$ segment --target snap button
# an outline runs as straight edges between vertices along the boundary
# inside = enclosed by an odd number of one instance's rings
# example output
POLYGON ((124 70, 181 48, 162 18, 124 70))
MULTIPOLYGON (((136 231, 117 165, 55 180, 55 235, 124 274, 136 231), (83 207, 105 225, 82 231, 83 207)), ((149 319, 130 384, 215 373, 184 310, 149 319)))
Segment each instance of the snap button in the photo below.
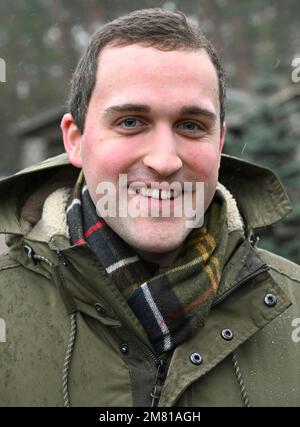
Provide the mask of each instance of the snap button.
POLYGON ((106 314, 106 311, 103 306, 99 303, 95 303, 94 308, 95 306, 95 308, 98 313, 99 314, 103 316, 106 316, 107 312, 106 314))
POLYGON ((221 335, 223 339, 228 341, 232 340, 232 339, 234 335, 232 331, 230 329, 226 328, 221 331, 221 335))
POLYGON ((277 300, 276 296, 270 293, 269 293, 265 295, 264 300, 265 305, 269 306, 267 307, 272 307, 276 305, 277 304, 277 300))
POLYGON ((127 343, 122 343, 120 347, 120 351, 124 354, 128 354, 129 351, 129 347, 127 343))
POLYGON ((190 357, 191 362, 195 365, 200 365, 202 363, 203 359, 201 355, 199 353, 195 352, 196 353, 192 353, 190 357))

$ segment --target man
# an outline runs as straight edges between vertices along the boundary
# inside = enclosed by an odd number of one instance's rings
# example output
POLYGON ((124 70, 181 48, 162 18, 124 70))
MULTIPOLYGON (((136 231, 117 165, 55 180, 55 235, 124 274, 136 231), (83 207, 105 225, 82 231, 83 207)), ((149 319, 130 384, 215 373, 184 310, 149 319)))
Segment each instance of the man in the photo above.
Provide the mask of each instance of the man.
POLYGON ((297 406, 300 402, 300 346, 296 328, 300 315, 300 270, 297 265, 256 247, 253 230, 276 222, 290 211, 288 199, 276 177, 268 170, 221 154, 226 133, 224 72, 214 48, 199 30, 189 26, 183 14, 156 9, 137 11, 107 24, 94 35, 74 74, 71 89, 69 108, 61 123, 66 153, 23 171, 1 182, 0 231, 7 233, 8 254, 1 258, 0 293, 0 316, 6 324, 6 342, 1 343, 1 375, 0 404, 5 405, 184 406, 297 406), (186 201, 191 201, 192 209, 176 216, 174 211, 186 201), (193 229, 188 226, 192 211, 196 217, 193 229), (206 214, 197 217, 199 205, 206 214))

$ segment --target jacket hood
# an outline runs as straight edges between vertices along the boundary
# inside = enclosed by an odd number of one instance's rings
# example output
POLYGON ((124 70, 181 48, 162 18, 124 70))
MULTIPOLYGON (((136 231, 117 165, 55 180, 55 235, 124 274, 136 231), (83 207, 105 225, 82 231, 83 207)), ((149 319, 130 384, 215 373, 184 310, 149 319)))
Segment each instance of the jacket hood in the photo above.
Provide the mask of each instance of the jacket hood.
MULTIPOLYGON (((222 154, 219 178, 220 183, 226 187, 235 199, 240 213, 247 229, 254 229, 270 225, 282 219, 292 210, 289 199, 278 178, 273 172, 268 169, 234 157, 222 154)), ((27 216, 27 222, 32 220, 29 216, 33 215, 32 221, 33 225, 36 218, 41 217, 44 201, 52 192, 62 187, 72 188, 78 176, 78 169, 72 166, 65 153, 51 158, 21 171, 0 181, 0 196, 1 200, 0 213, 0 233, 23 235, 28 231, 21 220, 21 211, 24 207, 25 202, 32 194, 34 209, 27 216), (37 190, 40 197, 35 197, 37 190)))

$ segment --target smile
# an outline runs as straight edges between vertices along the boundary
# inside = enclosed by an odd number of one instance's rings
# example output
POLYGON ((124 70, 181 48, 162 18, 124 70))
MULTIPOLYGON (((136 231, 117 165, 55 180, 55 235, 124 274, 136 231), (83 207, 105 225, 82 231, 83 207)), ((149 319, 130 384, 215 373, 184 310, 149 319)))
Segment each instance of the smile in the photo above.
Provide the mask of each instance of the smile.
POLYGON ((170 189, 170 190, 154 188, 154 189, 143 187, 137 187, 129 189, 129 194, 137 194, 143 197, 151 198, 161 200, 172 200, 178 198, 181 194, 182 196, 182 191, 178 190, 170 189))

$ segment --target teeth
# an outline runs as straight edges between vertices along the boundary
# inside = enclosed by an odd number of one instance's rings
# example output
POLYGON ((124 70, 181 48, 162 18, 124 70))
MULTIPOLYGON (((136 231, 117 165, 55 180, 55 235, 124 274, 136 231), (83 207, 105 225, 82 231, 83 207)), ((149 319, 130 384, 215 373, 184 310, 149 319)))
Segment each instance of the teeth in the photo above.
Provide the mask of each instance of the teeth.
POLYGON ((176 192, 172 189, 170 190, 150 189, 144 187, 140 187, 135 189, 136 194, 138 194, 144 197, 150 197, 156 199, 160 199, 164 200, 171 199, 178 197, 181 193, 181 190, 180 192, 176 192))
POLYGON ((161 199, 170 199, 172 195, 171 191, 163 190, 161 190, 161 199))
POLYGON ((160 192, 159 189, 153 189, 153 190, 143 187, 141 187, 138 191, 139 194, 144 197, 151 197, 157 199, 159 199, 160 192))
POLYGON ((159 189, 150 190, 152 189, 150 189, 146 192, 148 193, 148 197, 153 197, 151 198, 159 199, 159 195, 160 193, 159 189))
POLYGON ((148 189, 144 187, 143 187, 139 189, 139 194, 143 196, 143 197, 147 197, 148 195, 148 189))
POLYGON ((150 197, 156 199, 166 200, 170 199, 174 199, 182 195, 182 191, 180 190, 173 190, 175 189, 166 190, 156 189, 158 188, 153 189, 144 187, 136 187, 133 189, 134 188, 129 188, 129 194, 138 194, 144 197, 150 197))

